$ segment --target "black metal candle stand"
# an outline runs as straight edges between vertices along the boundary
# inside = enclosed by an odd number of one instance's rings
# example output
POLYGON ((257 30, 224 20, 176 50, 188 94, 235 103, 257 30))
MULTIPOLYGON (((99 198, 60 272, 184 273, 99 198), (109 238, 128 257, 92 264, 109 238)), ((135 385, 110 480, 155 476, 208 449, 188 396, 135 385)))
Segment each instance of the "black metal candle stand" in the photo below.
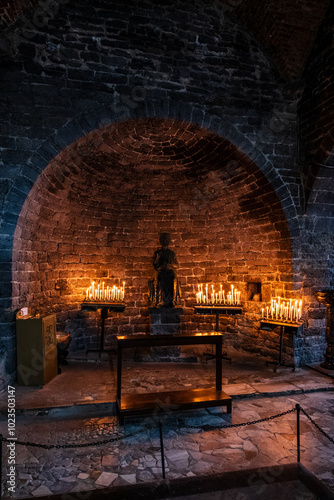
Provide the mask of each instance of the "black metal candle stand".
POLYGON ((273 331, 276 327, 280 327, 279 357, 278 361, 266 361, 266 365, 273 364, 275 365, 274 371, 275 373, 279 366, 291 367, 293 372, 295 369, 295 364, 288 364, 283 362, 283 339, 284 333, 291 334, 297 334, 301 330, 303 326, 303 322, 290 322, 279 320, 261 318, 260 324, 260 328, 265 331, 273 331))
MULTIPOLYGON (((202 315, 215 315, 216 317, 215 331, 219 332, 219 316, 222 315, 230 316, 231 315, 242 314, 243 310, 241 305, 227 305, 229 304, 209 305, 202 304, 195 306, 195 314, 202 315)), ((227 352, 222 352, 222 358, 231 362, 233 359, 227 356, 227 352)), ((207 361, 210 357, 212 359, 216 356, 212 353, 204 353, 205 356, 207 356, 207 361)))
POLYGON ((108 312, 123 312, 126 306, 125 303, 121 302, 96 301, 85 301, 81 305, 81 310, 88 311, 94 311, 101 310, 101 330, 99 347, 95 349, 86 349, 86 355, 89 352, 99 352, 99 358, 102 352, 108 352, 104 348, 105 321, 108 316, 108 312))

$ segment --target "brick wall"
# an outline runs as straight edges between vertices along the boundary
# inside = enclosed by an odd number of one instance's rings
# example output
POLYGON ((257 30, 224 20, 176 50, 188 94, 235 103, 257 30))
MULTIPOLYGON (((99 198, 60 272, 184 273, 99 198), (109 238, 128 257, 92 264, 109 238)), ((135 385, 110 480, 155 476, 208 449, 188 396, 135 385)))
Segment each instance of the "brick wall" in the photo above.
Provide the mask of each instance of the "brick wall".
POLYGON ((233 13, 237 15, 252 33, 259 42, 280 72, 289 80, 298 79, 303 70, 318 29, 329 5, 329 0, 302 0, 297 2, 293 0, 260 0, 253 2, 240 1, 236 0, 238 4, 233 13))
POLYGON ((298 106, 299 116, 300 144, 300 159, 302 164, 306 193, 306 203, 310 196, 313 184, 321 168, 333 151, 334 143, 333 123, 334 119, 334 82, 333 78, 334 70, 334 52, 333 37, 334 7, 331 5, 321 26, 303 75, 303 93, 298 106))
MULTIPOLYGON (((209 330, 210 322, 194 316, 195 294, 199 283, 223 284, 227 293, 232 284, 242 290, 242 302, 247 299, 247 282, 262 282, 263 299, 269 301, 272 294, 288 294, 292 287, 291 249, 288 225, 276 194, 256 165, 224 139, 203 129, 177 121, 148 119, 124 122, 89 135, 69 150, 65 151, 46 168, 30 192, 19 218, 14 241, 13 268, 14 289, 13 294, 14 307, 19 308, 27 304, 35 304, 39 313, 56 312, 60 328, 73 335, 72 348, 86 348, 97 339, 97 315, 77 312, 87 287, 94 281, 118 286, 126 281, 126 311, 113 319, 106 334, 128 334, 149 332, 148 300, 148 280, 153 276, 152 255, 157 246, 159 234, 164 231, 170 232, 173 246, 179 261, 178 275, 181 283, 183 315, 181 326, 182 331, 209 330), (60 177, 60 167, 81 150, 80 167, 60 177)), ((255 311, 259 314, 264 304, 249 304, 249 318, 239 330, 234 327, 233 344, 264 352, 268 347, 254 335, 249 339, 248 332, 252 326, 255 311)))
POLYGON ((25 13, 35 8, 41 0, 2 0, 0 7, 0 21, 2 29, 9 25, 13 23, 25 13))
MULTIPOLYGON (((137 331, 147 327, 147 317, 135 300, 142 300, 150 256, 156 246, 160 223, 175 220, 170 226, 174 246, 186 276, 184 301, 189 301, 195 282, 205 274, 208 282, 219 269, 224 279, 245 284, 249 276, 244 272, 243 259, 247 261, 252 278, 269 276, 269 282, 302 292, 304 276, 300 269, 300 230, 302 226, 302 182, 297 161, 296 100, 287 91, 257 44, 241 24, 230 16, 217 17, 217 9, 199 1, 193 10, 184 0, 170 3, 149 2, 133 5, 120 1, 94 3, 63 0, 52 16, 15 25, 14 36, 8 38, 11 45, 10 57, 3 62, 0 75, 2 110, 0 118, 1 177, 0 188, 1 227, 0 350, 4 355, 4 383, 15 370, 15 335, 14 312, 25 300, 38 299, 40 306, 58 310, 60 328, 76 331, 78 348, 90 339, 85 334, 87 324, 92 335, 97 328, 97 318, 78 312, 79 293, 93 277, 91 271, 114 280, 123 272, 132 297, 133 316, 120 315, 109 331, 137 331), (181 167, 182 157, 189 158, 189 177, 182 180, 183 191, 174 188, 166 174, 153 175, 155 164, 160 166, 162 150, 167 164, 181 167), (144 208, 151 210, 143 182, 145 167, 162 205, 168 192, 174 203, 154 219, 145 221, 144 208), (188 227, 184 212, 179 210, 181 193, 193 211, 194 190, 201 207, 198 219, 207 231, 206 242, 199 246, 199 226, 188 227), (224 188, 229 158, 241 159, 246 172, 244 182, 238 185, 238 205, 233 190, 224 188), (136 128, 135 121, 144 118, 166 119, 156 128, 163 127, 164 148, 152 135, 152 129, 136 128), (286 226, 280 209, 272 211, 273 189, 282 207, 292 237, 292 248, 296 259, 286 267, 286 251, 286 226), (136 167, 136 185, 143 203, 136 202, 138 216, 134 216, 130 198, 132 177, 125 167, 136 163, 136 153, 143 165, 136 167), (215 262, 216 251, 220 253, 220 266, 204 267, 193 276, 188 273, 186 264, 189 259, 202 258, 215 262), (217 163, 207 161, 205 174, 196 167, 198 159, 217 151, 231 150, 232 156, 217 163), (175 132, 191 122, 195 144, 175 142, 175 132), (105 165, 117 165, 127 189, 124 195, 118 184, 108 183, 111 173, 105 171, 105 165), (146 271, 134 285, 131 281, 133 270, 129 264, 136 259, 143 259, 146 271), (228 225, 227 263, 221 248, 217 248, 216 237, 223 246, 225 235, 222 229, 213 229, 209 224, 221 227, 222 222, 228 225), (96 239, 98 266, 89 268, 90 262, 77 262, 83 246, 88 259, 92 260, 96 239), (141 246, 129 244, 135 240, 138 220, 146 234, 141 246), (118 137, 123 149, 107 145, 103 132, 105 126, 108 138, 118 137), (254 202, 252 175, 261 183, 258 202, 254 202), (225 198, 235 205, 231 214, 234 224, 227 221, 225 198), (262 251, 269 259, 259 270, 256 262, 262 251), (207 209, 216 203, 219 214, 208 218, 207 209), (38 273, 45 273, 47 280, 43 290, 37 279, 38 273), (252 227, 261 232, 261 251, 255 238, 252 227), (266 239, 261 219, 267 220, 270 239, 266 239), (122 201, 125 208, 121 219, 115 217, 122 201), (281 264, 284 268, 283 280, 275 276, 281 264), (94 215, 94 225, 83 207, 89 207, 94 215), (234 239, 242 233, 248 234, 243 241, 234 239), (239 244, 243 255, 233 256, 239 244), (160 144, 159 155, 151 144, 160 144), (274 218, 276 213, 280 213, 279 226, 274 218), (130 233, 121 231, 121 221, 130 233), (150 224, 152 231, 148 234, 145 224, 150 224), (55 156, 57 161, 61 168, 54 168, 55 156), (115 126, 112 133, 108 128, 113 122, 115 126), (130 158, 125 155, 129 144, 130 158), (215 184, 219 195, 215 198, 215 184)), ((249 337, 259 334, 252 328, 259 306, 251 304, 255 314, 238 322, 249 337)), ((178 170, 166 170, 178 179, 178 170)))

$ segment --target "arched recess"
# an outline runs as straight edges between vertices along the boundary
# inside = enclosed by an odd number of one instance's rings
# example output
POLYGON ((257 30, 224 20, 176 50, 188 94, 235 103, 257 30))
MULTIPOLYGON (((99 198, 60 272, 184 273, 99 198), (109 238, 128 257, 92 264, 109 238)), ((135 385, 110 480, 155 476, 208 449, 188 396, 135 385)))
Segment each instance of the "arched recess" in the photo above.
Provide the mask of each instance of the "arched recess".
MULTIPOLYGON (((4 210, 3 214, 4 222, 9 221, 13 228, 27 195, 39 176, 53 159, 66 148, 77 141, 82 137, 94 131, 113 124, 128 120, 147 118, 170 119, 191 123, 204 128, 226 139, 254 162, 270 183, 279 198, 292 234, 297 237, 299 233, 298 214, 295 201, 275 165, 268 159, 255 142, 239 131, 232 121, 223 119, 208 112, 205 107, 200 108, 190 103, 177 102, 166 99, 161 102, 149 102, 147 106, 135 108, 124 106, 118 107, 113 106, 82 113, 75 118, 70 120, 47 139, 29 159, 26 166, 21 169, 4 201, 4 210)), ((265 128, 260 134, 263 141, 270 140, 270 133, 267 139, 265 128)), ((14 232, 7 228, 6 235, 11 237, 14 232)), ((0 227, 0 235, 4 229, 0 227)))
MULTIPOLYGON (((2 241, 1 256, 1 265, 2 277, 0 302, 2 307, 0 327, 1 334, 0 343, 0 351, 3 355, 0 370, 4 377, 4 385, 15 376, 15 308, 18 301, 12 301, 12 296, 17 296, 17 290, 13 284, 12 273, 12 265, 17 264, 12 262, 13 244, 18 218, 29 194, 44 171, 57 155, 84 136, 97 131, 97 136, 106 127, 129 120, 138 120, 147 118, 156 119, 172 119, 202 127, 221 137, 224 137, 244 155, 251 158, 269 182, 277 195, 284 212, 291 233, 294 237, 293 246, 300 241, 297 237, 299 232, 299 228, 296 208, 292 197, 279 173, 258 147, 242 134, 237 129, 231 122, 212 115, 204 108, 200 109, 189 103, 179 103, 169 100, 160 103, 150 102, 150 108, 136 108, 124 107, 121 111, 106 108, 82 114, 71 120, 49 137, 44 143, 30 158, 25 166, 21 169, 3 202, 2 217, 2 223, 0 227, 0 236, 2 241)), ((67 170, 64 166, 64 172, 58 175, 67 176, 67 170)))
MULTIPOLYGON (((146 333, 150 327, 147 306, 147 282, 152 272, 151 258, 161 231, 170 232, 180 266, 179 273, 182 289, 183 331, 193 331, 206 324, 194 316, 193 308, 197 283, 233 284, 241 289, 244 301, 247 296, 247 283, 262 283, 263 300, 270 300, 271 295, 292 293, 293 283, 290 231, 281 203, 271 184, 255 163, 228 140, 202 127, 173 119, 142 118, 108 125, 85 136, 54 158, 38 178, 26 199, 16 227, 13 250, 13 309, 28 305, 37 306, 39 313, 56 312, 59 328, 73 334, 72 348, 86 348, 96 337, 99 317, 79 312, 79 304, 92 280, 115 284, 125 281, 127 309, 108 328, 107 342, 111 342, 114 334, 146 333)), ((254 313, 260 313, 261 303, 252 302, 246 308, 244 319, 230 330, 230 343, 264 353, 276 348, 271 336, 260 332, 254 322, 254 313)))

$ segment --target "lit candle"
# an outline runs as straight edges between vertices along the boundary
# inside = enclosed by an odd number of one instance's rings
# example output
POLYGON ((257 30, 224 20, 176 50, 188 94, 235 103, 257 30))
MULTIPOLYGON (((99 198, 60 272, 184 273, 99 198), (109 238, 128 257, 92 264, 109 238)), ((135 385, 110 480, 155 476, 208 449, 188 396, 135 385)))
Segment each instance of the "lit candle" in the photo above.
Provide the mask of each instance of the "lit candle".
POLYGON ((262 318, 264 318, 264 308, 262 308, 262 318))
POLYGON ((226 302, 224 289, 223 291, 223 299, 224 305, 226 302))
POLYGON ((86 293, 86 300, 90 299, 89 298, 89 288, 87 288, 86 293))
POLYGON ((208 285, 206 285, 206 302, 207 304, 209 299, 208 298, 208 285))

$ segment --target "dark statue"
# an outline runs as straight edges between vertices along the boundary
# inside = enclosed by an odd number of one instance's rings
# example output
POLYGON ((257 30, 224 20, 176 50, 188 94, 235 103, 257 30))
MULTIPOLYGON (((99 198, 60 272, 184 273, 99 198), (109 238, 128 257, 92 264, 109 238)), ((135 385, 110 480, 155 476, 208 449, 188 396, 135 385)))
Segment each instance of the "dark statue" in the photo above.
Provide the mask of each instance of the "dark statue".
POLYGON ((154 278, 149 281, 149 298, 150 302, 153 307, 174 307, 177 303, 180 297, 180 288, 176 272, 175 270, 178 268, 178 264, 176 256, 174 252, 168 248, 170 243, 170 235, 167 233, 162 233, 159 239, 162 247, 155 251, 153 256, 154 278))
POLYGON ((315 295, 318 301, 326 305, 327 309, 326 318, 326 338, 327 346, 325 354, 325 362, 321 363, 321 366, 326 369, 333 370, 334 368, 334 290, 324 290, 322 291, 317 291, 315 295))

